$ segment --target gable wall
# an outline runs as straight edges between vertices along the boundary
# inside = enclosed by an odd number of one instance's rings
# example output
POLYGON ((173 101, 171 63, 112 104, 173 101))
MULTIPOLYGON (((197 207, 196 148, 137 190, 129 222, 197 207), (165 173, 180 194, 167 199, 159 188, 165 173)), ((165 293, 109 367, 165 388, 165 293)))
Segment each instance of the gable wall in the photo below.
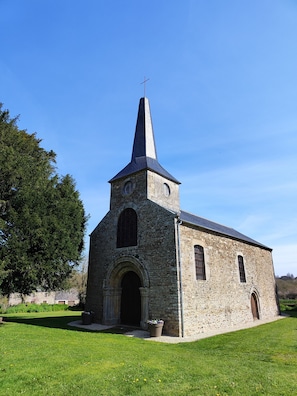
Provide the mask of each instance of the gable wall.
POLYGON ((183 224, 180 228, 180 236, 182 271, 184 321, 185 337, 213 329, 230 327, 254 321, 253 320, 250 300, 252 291, 258 292, 259 301, 260 319, 268 319, 278 315, 278 311, 275 293, 275 283, 271 252, 267 250, 221 236, 183 224), (202 245, 204 249, 206 268, 206 280, 196 280, 194 249, 195 244, 202 245), (246 278, 246 283, 240 283, 237 256, 243 255, 246 278))
MULTIPOLYGON (((129 262, 147 273, 147 283, 141 285, 148 289, 148 310, 146 320, 152 318, 161 318, 165 320, 164 332, 173 335, 180 335, 180 319, 178 285, 176 262, 176 251, 175 214, 163 208, 150 200, 143 200, 142 193, 138 191, 137 186, 141 183, 143 174, 134 175, 135 191, 128 197, 122 197, 121 191, 122 185, 113 188, 113 209, 106 215, 93 232, 91 236, 86 309, 95 311, 95 320, 102 323, 104 316, 103 310, 104 302, 104 288, 115 287, 115 284, 110 284, 110 275, 115 268, 122 275, 121 269, 128 268, 129 262), (138 220, 138 241, 137 246, 116 248, 117 223, 120 214, 126 207, 131 207, 136 211, 138 220)), ((120 292, 120 278, 117 287, 120 292)))

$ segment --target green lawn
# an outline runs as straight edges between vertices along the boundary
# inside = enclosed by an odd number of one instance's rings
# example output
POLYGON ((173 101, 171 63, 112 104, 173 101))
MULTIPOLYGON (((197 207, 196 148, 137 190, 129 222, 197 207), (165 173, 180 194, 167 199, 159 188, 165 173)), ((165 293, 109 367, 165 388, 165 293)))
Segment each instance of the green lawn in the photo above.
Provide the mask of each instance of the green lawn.
POLYGON ((217 336, 190 343, 168 344, 127 337, 120 334, 97 332, 90 332, 68 327, 66 323, 78 319, 79 312, 54 312, 50 313, 18 314, 5 315, 8 322, 0 326, 0 395, 55 395, 82 395, 86 396, 99 395, 259 395, 297 395, 297 318, 291 317, 258 327, 217 336))

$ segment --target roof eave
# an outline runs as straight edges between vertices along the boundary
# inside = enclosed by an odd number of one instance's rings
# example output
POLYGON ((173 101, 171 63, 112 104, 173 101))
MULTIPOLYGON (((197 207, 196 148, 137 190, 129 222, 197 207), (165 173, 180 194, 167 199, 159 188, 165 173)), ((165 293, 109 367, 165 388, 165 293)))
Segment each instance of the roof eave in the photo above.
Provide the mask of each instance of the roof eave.
MULTIPOLYGON (((201 225, 198 224, 189 220, 181 219, 183 224, 184 223, 190 225, 202 230, 206 230, 209 232, 214 233, 212 234, 223 236, 230 239, 235 240, 254 246, 259 247, 268 251, 272 252, 273 249, 254 240, 242 234, 246 239, 238 237, 237 236, 228 234, 218 230, 213 229, 213 228, 201 225)), ((237 232, 238 231, 234 230, 235 231, 237 232)))

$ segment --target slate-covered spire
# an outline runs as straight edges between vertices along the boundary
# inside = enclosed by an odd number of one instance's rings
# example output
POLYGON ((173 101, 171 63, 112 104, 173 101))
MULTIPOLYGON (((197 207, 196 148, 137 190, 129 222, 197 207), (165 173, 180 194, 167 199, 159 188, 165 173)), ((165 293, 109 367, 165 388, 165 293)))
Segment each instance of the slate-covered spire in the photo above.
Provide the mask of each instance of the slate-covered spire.
POLYGON ((143 170, 150 170, 170 180, 180 184, 180 182, 167 172, 158 162, 157 157, 154 136, 151 116, 148 98, 144 97, 140 99, 137 120, 135 133, 132 154, 131 162, 114 177, 108 182, 112 182, 116 180, 121 179, 143 170))
POLYGON ((137 120, 134 141, 131 161, 132 161, 139 157, 149 157, 155 159, 157 159, 153 128, 150 110, 149 101, 146 97, 140 99, 137 120))

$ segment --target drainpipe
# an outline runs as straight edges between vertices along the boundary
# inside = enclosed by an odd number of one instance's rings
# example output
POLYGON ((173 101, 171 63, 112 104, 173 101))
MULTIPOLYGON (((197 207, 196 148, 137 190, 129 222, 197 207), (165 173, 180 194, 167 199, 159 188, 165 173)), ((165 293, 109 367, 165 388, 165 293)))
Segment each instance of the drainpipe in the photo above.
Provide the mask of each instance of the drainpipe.
POLYGON ((178 277, 179 285, 180 309, 181 325, 181 329, 182 337, 184 337, 184 321, 183 302, 183 298, 182 277, 181 257, 180 238, 180 227, 178 227, 182 224, 182 220, 177 216, 176 218, 177 238, 177 253, 178 277))

